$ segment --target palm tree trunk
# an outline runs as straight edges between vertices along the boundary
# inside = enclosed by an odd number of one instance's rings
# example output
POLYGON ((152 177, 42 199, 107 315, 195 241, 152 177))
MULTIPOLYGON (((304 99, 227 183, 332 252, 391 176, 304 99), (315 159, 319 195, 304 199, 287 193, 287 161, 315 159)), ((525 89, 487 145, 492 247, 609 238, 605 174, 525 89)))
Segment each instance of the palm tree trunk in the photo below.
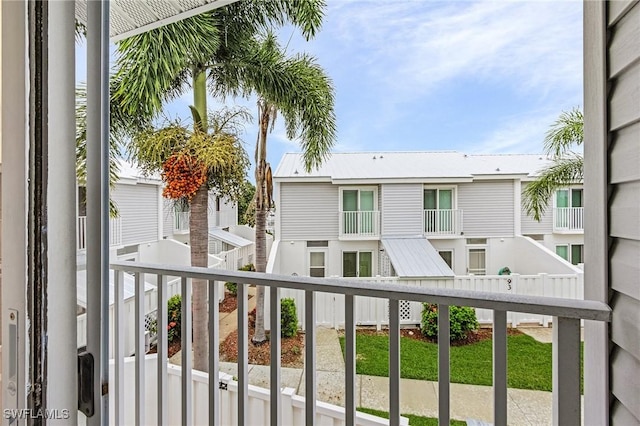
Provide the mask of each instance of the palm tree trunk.
MULTIPOLYGON (((266 218, 268 210, 271 207, 267 205, 271 194, 267 194, 266 175, 266 143, 268 128, 270 120, 270 111, 267 105, 263 101, 260 108, 260 130, 258 142, 256 148, 256 213, 255 244, 256 262, 255 266, 256 272, 266 272, 267 257, 266 256, 266 218)), ((255 331, 252 340, 255 343, 260 343, 266 341, 266 336, 264 324, 264 308, 265 290, 263 286, 258 286, 256 290, 256 316, 255 331)))
MULTIPOLYGON (((208 372, 208 334, 207 285, 206 280, 197 280, 193 279, 192 286, 193 336, 194 368, 203 372, 208 372)), ((205 183, 197 191, 191 201, 190 226, 190 237, 191 259, 192 266, 208 267, 208 232, 207 215, 208 191, 205 183)), ((186 353, 181 356, 188 356, 186 353)))
MULTIPOLYGON (((209 343, 207 298, 207 280, 192 280, 193 340, 194 362, 193 367, 197 370, 208 372, 208 349, 209 343)), ((208 193, 206 182, 197 191, 191 201, 190 218, 189 222, 190 230, 191 266, 208 267, 208 193)), ((194 102, 201 119, 201 123, 194 123, 194 127, 200 126, 200 129, 206 131, 206 77, 205 72, 194 72, 194 102)), ((191 356, 183 353, 182 356, 191 356)))

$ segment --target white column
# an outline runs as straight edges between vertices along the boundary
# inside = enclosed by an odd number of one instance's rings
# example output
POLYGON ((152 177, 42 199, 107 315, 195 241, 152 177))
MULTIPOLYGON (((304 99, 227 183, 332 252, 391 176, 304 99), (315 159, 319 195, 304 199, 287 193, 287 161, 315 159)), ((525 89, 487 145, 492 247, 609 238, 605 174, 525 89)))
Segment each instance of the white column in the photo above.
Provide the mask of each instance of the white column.
POLYGON ((75 307, 77 303, 76 288, 76 221, 75 132, 75 5, 72 1, 49 2, 49 93, 48 134, 49 140, 48 195, 48 227, 50 244, 48 248, 48 310, 47 314, 48 340, 48 356, 47 381, 54 386, 47 390, 47 409, 68 410, 71 417, 67 419, 49 420, 49 424, 77 424, 77 328, 75 307), (66 389, 62 393, 55 389, 66 389))
MULTIPOLYGON (((608 168, 607 73, 607 46, 606 9, 609 3, 584 1, 584 11, 583 33, 584 43, 584 172, 585 180, 584 195, 589 207, 584 211, 585 272, 584 279, 584 299, 608 303, 609 282, 608 203, 608 168)), ((584 417, 594 424, 609 424, 609 328, 607 322, 585 321, 584 338, 584 417)))
POLYGON ((27 176, 28 128, 27 124, 28 92, 27 21, 26 2, 0 2, 1 24, 1 70, 2 76, 0 97, 1 105, 2 181, 2 205, 6 207, 2 211, 2 243, 2 300, 2 409, 26 409, 26 342, 25 311, 26 307, 27 223, 27 176), (12 350, 15 364, 10 364, 12 350), (12 336, 11 331, 18 333, 12 336))
POLYGON ((95 414, 86 422, 90 426, 108 423, 108 393, 102 394, 103 384, 108 388, 108 359, 109 273, 108 269, 109 253, 108 181, 109 111, 109 47, 108 43, 109 13, 109 0, 87 2, 87 252, 87 283, 91 283, 87 288, 87 350, 93 355, 95 364, 94 375, 94 402, 95 414))

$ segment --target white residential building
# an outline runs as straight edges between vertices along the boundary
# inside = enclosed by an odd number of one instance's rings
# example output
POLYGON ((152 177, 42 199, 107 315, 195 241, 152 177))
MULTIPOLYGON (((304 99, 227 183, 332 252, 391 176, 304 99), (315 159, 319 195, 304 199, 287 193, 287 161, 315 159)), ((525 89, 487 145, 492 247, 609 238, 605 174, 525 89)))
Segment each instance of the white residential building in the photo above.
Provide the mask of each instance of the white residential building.
POLYGON ((570 273, 576 269, 552 252, 575 264, 583 263, 582 187, 578 186, 558 191, 540 223, 529 217, 521 207, 521 191, 551 160, 539 155, 468 155, 456 152, 361 152, 357 153, 335 153, 318 169, 306 174, 300 154, 285 154, 274 175, 278 253, 271 258, 273 271, 287 274, 352 277, 400 275, 401 268, 407 277, 444 276, 448 274, 426 264, 427 258, 436 251, 456 275, 496 275, 504 267, 521 274, 554 273, 570 273), (407 257, 403 250, 416 254, 415 258, 407 257))

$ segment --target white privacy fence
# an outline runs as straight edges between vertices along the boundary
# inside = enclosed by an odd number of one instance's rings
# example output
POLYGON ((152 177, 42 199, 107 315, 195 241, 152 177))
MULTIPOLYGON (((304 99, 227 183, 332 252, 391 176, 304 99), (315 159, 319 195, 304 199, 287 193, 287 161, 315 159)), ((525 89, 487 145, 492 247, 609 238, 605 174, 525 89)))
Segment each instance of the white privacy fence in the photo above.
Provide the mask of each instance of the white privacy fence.
MULTIPOLYGON (((220 405, 218 412, 218 425, 238 425, 237 407, 238 393, 238 384, 232 376, 221 372, 216 386, 220 405)), ((192 399, 191 408, 194 424, 209 424, 209 375, 198 371, 193 371, 191 377, 191 385, 192 399)), ((166 397, 168 418, 166 424, 173 425, 181 424, 181 366, 167 365, 166 397)), ((251 425, 265 424, 265 419, 269 418, 270 390, 249 384, 248 391, 248 406, 246 424, 251 425)), ((305 398, 296 394, 293 388, 282 388, 281 395, 282 425, 300 425, 305 423, 305 398)), ((135 412, 133 404, 125 403, 134 400, 135 384, 135 358, 129 358, 124 361, 124 417, 122 424, 135 424, 135 412)), ((345 424, 345 408, 317 401, 316 416, 316 424, 330 426, 341 426, 345 424)), ((158 403, 156 395, 157 381, 155 374, 145 375, 145 384, 146 396, 143 408, 145 412, 145 424, 157 424, 158 403)), ((389 420, 363 413, 356 413, 356 425, 366 426, 389 425, 389 420)), ((145 359, 145 370, 152 372, 157 371, 157 355, 147 355, 145 359)), ((110 398, 110 414, 111 424, 115 424, 114 398, 110 398)), ((114 379, 114 362, 110 363, 110 380, 114 379)), ((408 425, 408 419, 402 418, 401 425, 408 425)))
MULTIPOLYGON (((242 266, 253 261, 254 244, 246 246, 217 254, 219 255, 209 257, 210 268, 234 271, 238 269, 237 265, 242 266)), ((144 280, 153 285, 145 291, 145 308, 146 328, 150 341, 155 338, 158 298, 156 277, 152 275, 147 275, 144 280)), ((127 327, 125 327, 124 352, 127 356, 135 353, 135 344, 134 327, 135 315, 134 296, 132 292, 124 302, 124 317, 127 327)), ((77 315, 77 347, 86 346, 86 325, 87 321, 86 314, 77 315)), ((181 277, 166 276, 167 298, 181 293, 181 277)), ((109 348, 113 349, 113 332, 114 328, 113 317, 113 303, 110 308, 110 338, 111 344, 109 348)), ((224 282, 218 282, 219 302, 224 299, 224 282)), ((186 246, 179 244, 170 245, 165 241, 161 241, 163 247, 175 247, 188 250, 186 246)), ((171 253, 165 253, 167 257, 171 257, 171 253)), ((113 357, 112 349, 109 356, 113 357)))
MULTIPOLYGON (((521 275, 517 274, 497 276, 457 276, 453 279, 426 280, 400 280, 395 277, 375 277, 357 279, 361 281, 384 283, 401 283, 419 287, 478 291, 507 294, 552 297, 583 300, 583 274, 542 274, 535 275, 521 275)), ((324 293, 316 293, 316 324, 338 328, 343 328, 345 323, 344 295, 324 293)), ((387 300, 367 297, 357 297, 355 304, 355 319, 357 325, 382 327, 388 325, 389 312, 387 300)), ((400 301, 400 323, 404 325, 417 325, 421 323, 422 304, 417 302, 400 301)), ((507 312, 507 320, 514 327, 523 324, 538 324, 546 326, 552 321, 552 317, 547 315, 507 312)), ((282 288, 281 298, 293 298, 296 302, 298 321, 304 329, 304 292, 282 288)), ((481 324, 490 324, 493 320, 492 310, 477 308, 476 312, 478 320, 481 324)), ((268 318, 268 302, 264 318, 268 318)))

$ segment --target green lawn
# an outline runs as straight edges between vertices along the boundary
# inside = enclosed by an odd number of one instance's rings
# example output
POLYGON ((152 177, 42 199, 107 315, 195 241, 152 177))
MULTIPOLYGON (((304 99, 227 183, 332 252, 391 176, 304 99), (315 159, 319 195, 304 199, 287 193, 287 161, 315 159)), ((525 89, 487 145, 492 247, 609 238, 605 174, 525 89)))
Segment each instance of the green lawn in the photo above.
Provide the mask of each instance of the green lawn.
MULTIPOLYGON (((438 426, 438 419, 434 418, 425 417, 408 414, 400 414, 403 416, 408 418, 410 426, 438 426)), ((389 413, 384 411, 377 410, 366 408, 359 407, 357 410, 366 413, 380 417, 385 418, 389 418, 389 413)), ((466 426, 466 421, 451 420, 449 425, 458 426, 466 426)))
MULTIPOLYGON (((552 391, 552 344, 541 343, 527 335, 508 335, 507 349, 508 353, 508 387, 514 388, 552 391)), ((451 346, 450 351, 450 366, 451 382, 458 383, 482 385, 492 385, 492 340, 486 340, 465 346, 451 346)), ((401 337, 401 377, 415 379, 437 381, 437 344, 401 337)), ((356 337, 357 360, 356 365, 357 374, 388 377, 388 337, 384 335, 367 335, 358 333, 356 337)), ((344 338, 340 337, 340 341, 344 354, 344 338)))

